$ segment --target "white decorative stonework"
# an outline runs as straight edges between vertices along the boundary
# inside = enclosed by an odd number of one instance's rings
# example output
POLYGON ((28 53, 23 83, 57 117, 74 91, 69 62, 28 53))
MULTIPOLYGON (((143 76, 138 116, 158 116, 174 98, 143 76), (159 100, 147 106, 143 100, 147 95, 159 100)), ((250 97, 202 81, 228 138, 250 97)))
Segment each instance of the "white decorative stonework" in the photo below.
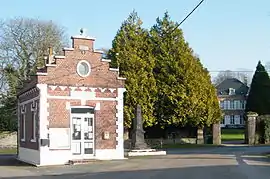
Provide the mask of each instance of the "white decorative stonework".
POLYGON ((123 111, 124 107, 124 92, 127 90, 124 88, 118 88, 118 97, 116 109, 117 109, 116 117, 117 117, 116 123, 117 127, 116 131, 117 135, 116 140, 117 141, 116 150, 119 158, 124 158, 124 115, 123 111))
POLYGON ((82 86, 78 87, 74 86, 62 86, 52 85, 48 85, 49 88, 53 91, 57 90, 55 89, 59 90, 60 89, 62 91, 64 91, 68 89, 71 91, 76 91, 80 92, 83 91, 92 92, 96 92, 96 90, 100 90, 103 93, 107 91, 107 92, 110 91, 112 93, 116 92, 117 89, 115 88, 100 88, 88 87, 82 86))
POLYGON ((33 88, 21 94, 19 97, 22 97, 31 95, 32 93, 36 93, 38 90, 38 88, 33 88))

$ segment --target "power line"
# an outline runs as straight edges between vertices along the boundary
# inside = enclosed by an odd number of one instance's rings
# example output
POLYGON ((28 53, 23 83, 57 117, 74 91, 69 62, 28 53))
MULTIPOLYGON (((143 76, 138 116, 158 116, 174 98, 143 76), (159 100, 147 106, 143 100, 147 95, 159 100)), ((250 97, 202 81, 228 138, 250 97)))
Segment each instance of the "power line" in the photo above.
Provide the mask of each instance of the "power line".
MULTIPOLYGON (((228 72, 226 73, 237 72, 241 73, 248 72, 254 72, 257 70, 238 70, 240 71, 236 70, 228 70, 230 71, 226 70, 207 70, 210 72, 228 72)), ((259 72, 270 72, 270 71, 266 70, 267 71, 256 71, 259 72)))
POLYGON ((195 5, 195 8, 181 21, 170 33, 174 32, 178 27, 179 29, 179 26, 187 20, 190 15, 194 13, 194 11, 206 0, 201 0, 197 5, 196 7, 195 5))

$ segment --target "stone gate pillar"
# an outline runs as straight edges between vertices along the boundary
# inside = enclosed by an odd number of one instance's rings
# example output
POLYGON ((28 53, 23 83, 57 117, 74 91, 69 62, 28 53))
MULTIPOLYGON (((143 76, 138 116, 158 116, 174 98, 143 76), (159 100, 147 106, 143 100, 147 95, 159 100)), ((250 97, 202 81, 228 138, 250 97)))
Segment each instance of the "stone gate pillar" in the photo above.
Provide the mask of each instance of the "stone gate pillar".
POLYGON ((220 123, 215 123, 217 124, 213 124, 212 128, 213 132, 213 144, 216 145, 221 145, 221 128, 220 123))
POLYGON ((202 128, 197 128, 197 138, 196 143, 199 144, 204 144, 204 132, 202 128))
POLYGON ((247 142, 249 145, 253 145, 255 144, 256 128, 256 121, 258 114, 256 113, 248 113, 247 116, 247 121, 246 125, 247 133, 247 142))

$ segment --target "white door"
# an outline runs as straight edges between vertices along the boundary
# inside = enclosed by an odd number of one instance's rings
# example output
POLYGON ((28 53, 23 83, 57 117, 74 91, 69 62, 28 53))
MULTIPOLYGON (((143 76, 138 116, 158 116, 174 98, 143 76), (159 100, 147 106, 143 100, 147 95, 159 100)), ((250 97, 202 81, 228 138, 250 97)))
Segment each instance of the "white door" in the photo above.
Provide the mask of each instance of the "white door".
POLYGON ((94 155, 94 114, 72 114, 71 117, 71 135, 72 133, 71 140, 71 148, 74 159, 89 159, 93 157, 94 155))

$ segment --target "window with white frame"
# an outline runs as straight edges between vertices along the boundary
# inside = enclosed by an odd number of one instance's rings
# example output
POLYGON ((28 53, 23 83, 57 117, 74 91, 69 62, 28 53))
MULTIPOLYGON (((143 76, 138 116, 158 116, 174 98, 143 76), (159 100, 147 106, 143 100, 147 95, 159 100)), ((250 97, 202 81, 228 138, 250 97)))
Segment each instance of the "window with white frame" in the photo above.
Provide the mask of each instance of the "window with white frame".
POLYGON ((224 101, 220 101, 220 108, 223 109, 224 109, 224 101))
POLYGON ((229 88, 229 95, 235 95, 235 89, 233 88, 229 88))
POLYGON ((230 109, 234 109, 236 107, 234 105, 234 101, 230 101, 230 109))
POLYGON ((230 118, 230 124, 235 124, 235 122, 234 115, 231 115, 230 118))
POLYGON ((224 102, 224 109, 227 109, 225 110, 230 109, 230 101, 226 100, 224 102))
POLYGON ((225 124, 225 115, 221 120, 220 124, 225 124))
POLYGON ((21 141, 25 141, 25 137, 26 133, 25 129, 26 123, 25 118, 26 108, 25 104, 21 106, 20 107, 20 137, 21 141))
POLYGON ((235 108, 233 109, 241 109, 241 107, 240 100, 234 100, 234 106, 235 108))
POLYGON ((243 99, 243 104, 242 109, 245 109, 246 103, 245 99, 244 101, 243 99))
POLYGON ((31 142, 36 142, 36 122, 37 118, 36 120, 37 110, 37 102, 35 101, 34 100, 31 106, 31 108, 32 116, 31 114, 32 118, 31 116, 32 121, 31 119, 32 123, 32 131, 31 138, 31 142))
POLYGON ((240 115, 240 124, 245 124, 244 117, 243 115, 240 115))

